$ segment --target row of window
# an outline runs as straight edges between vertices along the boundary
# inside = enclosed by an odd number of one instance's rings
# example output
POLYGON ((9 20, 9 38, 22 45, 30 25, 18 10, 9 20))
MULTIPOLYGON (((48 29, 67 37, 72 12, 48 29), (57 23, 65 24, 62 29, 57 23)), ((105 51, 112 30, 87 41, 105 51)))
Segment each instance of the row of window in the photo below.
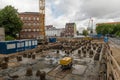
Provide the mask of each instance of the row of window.
POLYGON ((24 26, 39 26, 41 24, 39 23, 24 23, 24 26))
POLYGON ((21 35, 21 38, 36 38, 38 36, 36 35, 21 35))
POLYGON ((39 20, 39 17, 20 17, 22 21, 23 20, 39 20))
POLYGON ((30 32, 32 31, 37 32, 35 31, 40 31, 40 29, 24 29, 21 31, 30 32))
POLYGON ((64 33, 67 35, 75 35, 72 33, 64 33))

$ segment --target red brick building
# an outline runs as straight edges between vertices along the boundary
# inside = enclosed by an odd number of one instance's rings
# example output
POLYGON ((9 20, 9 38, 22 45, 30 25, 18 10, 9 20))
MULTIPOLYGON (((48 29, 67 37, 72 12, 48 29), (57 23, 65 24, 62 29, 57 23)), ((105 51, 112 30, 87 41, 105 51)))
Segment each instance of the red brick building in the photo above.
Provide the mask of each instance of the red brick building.
POLYGON ((74 23, 66 23, 65 27, 65 31, 61 33, 62 36, 67 37, 74 37, 76 34, 76 24, 74 23))
POLYGON ((24 13, 19 13, 19 15, 24 24, 20 33, 20 38, 23 39, 30 39, 37 38, 39 36, 40 32, 39 26, 40 24, 39 17, 39 13, 37 12, 22 12, 24 13))
POLYGON ((49 25, 45 26, 45 28, 46 30, 56 28, 52 26, 54 25, 49 25))

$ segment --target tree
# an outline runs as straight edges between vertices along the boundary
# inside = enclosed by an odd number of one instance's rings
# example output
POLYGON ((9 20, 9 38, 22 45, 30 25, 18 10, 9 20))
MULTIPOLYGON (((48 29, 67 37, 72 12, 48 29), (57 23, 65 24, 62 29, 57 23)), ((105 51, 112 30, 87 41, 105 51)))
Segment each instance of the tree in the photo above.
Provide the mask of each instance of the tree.
POLYGON ((105 24, 100 24, 96 26, 96 32, 99 34, 104 34, 102 35, 110 34, 118 36, 120 35, 119 33, 120 31, 120 23, 114 24, 109 24, 105 23, 107 24, 103 23, 105 24))
POLYGON ((87 30, 83 30, 83 32, 82 32, 84 36, 87 36, 88 35, 88 31, 87 30))
POLYGON ((106 35, 107 34, 111 34, 113 32, 114 26, 113 24, 99 24, 98 26, 97 24, 96 31, 99 35, 100 34, 106 35))
POLYGON ((5 29, 5 35, 8 36, 15 38, 16 38, 16 34, 17 34, 21 31, 23 23, 22 22, 18 15, 18 14, 17 10, 13 7, 9 5, 10 6, 7 6, 1 10, 0 11, 0 27, 4 27, 5 29))

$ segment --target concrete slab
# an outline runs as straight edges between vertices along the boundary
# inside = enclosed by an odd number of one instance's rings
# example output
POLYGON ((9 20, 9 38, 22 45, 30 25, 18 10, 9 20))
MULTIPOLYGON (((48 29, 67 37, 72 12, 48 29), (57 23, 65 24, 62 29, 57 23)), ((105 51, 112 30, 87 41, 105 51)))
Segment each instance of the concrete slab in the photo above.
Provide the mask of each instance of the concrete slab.
POLYGON ((81 75, 83 75, 87 67, 88 66, 80 65, 77 65, 73 66, 74 70, 73 68, 72 74, 81 75))

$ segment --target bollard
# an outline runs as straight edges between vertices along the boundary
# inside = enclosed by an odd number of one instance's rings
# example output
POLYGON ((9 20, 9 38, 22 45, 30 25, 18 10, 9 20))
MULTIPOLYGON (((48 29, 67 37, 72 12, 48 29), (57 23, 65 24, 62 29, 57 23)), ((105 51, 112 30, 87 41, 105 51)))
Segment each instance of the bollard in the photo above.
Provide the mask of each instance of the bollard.
POLYGON ((64 52, 67 53, 67 51, 64 52))
POLYGON ((32 76, 33 75, 32 70, 32 68, 27 68, 26 72, 26 76, 32 76))
POLYGON ((39 77, 41 75, 41 71, 39 70, 37 70, 36 75, 36 77, 39 77))
POLYGON ((78 54, 81 54, 81 50, 78 50, 78 54))
POLYGON ((27 54, 23 54, 23 57, 26 58, 27 56, 27 54))
POLYGON ((28 58, 31 58, 31 54, 28 54, 28 58))
POLYGON ((46 72, 44 71, 42 71, 40 75, 40 80, 46 80, 46 77, 45 79, 46 75, 46 72))
POLYGON ((17 57, 17 61, 22 61, 22 56, 17 56, 16 59, 17 57))
POLYGON ((84 51, 83 56, 84 57, 86 57, 86 51, 84 51))
POLYGON ((57 50, 57 53, 59 53, 59 50, 57 50))
POLYGON ((8 63, 7 62, 3 62, 2 64, 1 62, 1 68, 3 69, 7 69, 8 67, 8 63))
POLYGON ((35 59, 36 57, 36 55, 34 53, 32 56, 32 59, 35 59))
POLYGON ((92 52, 94 51, 90 50, 89 55, 90 58, 92 58, 94 53, 92 52))
POLYGON ((67 55, 68 57, 70 53, 69 52, 68 50, 66 54, 67 54, 67 55))
POLYGON ((111 55, 113 55, 112 49, 111 51, 111 55))
POLYGON ((0 60, 0 68, 2 66, 2 62, 4 61, 0 60))
POLYGON ((93 50, 96 50, 96 47, 94 45, 93 50))
POLYGON ((9 57, 4 57, 4 61, 6 62, 9 62, 9 57))

